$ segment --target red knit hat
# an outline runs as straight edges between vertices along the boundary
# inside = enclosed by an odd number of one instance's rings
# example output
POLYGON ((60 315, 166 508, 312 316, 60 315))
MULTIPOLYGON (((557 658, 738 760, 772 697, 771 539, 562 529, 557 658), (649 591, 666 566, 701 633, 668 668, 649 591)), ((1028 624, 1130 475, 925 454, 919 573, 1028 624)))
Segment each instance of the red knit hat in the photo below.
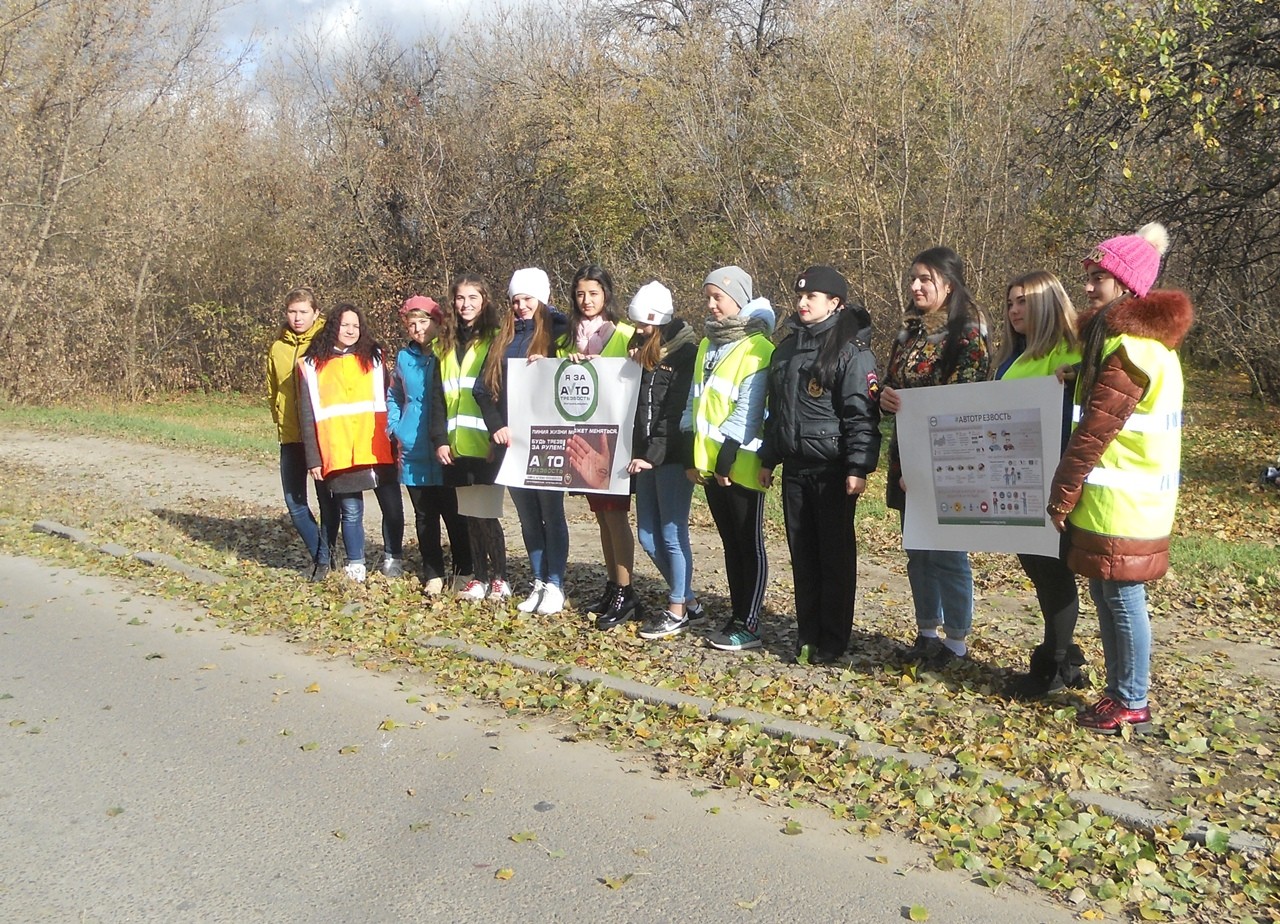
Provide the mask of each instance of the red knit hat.
POLYGON ((1084 261, 1085 265, 1096 264, 1114 276, 1128 289, 1139 297, 1145 297, 1153 285, 1159 273, 1161 258, 1168 246, 1168 235, 1164 225, 1157 223, 1147 223, 1134 234, 1114 237, 1099 244, 1084 261))

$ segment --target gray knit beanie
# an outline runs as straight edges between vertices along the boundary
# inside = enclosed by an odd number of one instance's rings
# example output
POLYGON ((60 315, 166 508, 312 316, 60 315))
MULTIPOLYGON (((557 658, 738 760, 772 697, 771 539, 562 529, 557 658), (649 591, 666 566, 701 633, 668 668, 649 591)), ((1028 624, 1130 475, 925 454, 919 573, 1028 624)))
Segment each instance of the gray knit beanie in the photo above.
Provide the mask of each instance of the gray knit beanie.
POLYGON ((752 278, 746 271, 735 265, 731 265, 718 268, 709 273, 704 281, 704 285, 715 285, 723 291, 738 304, 740 308, 745 306, 752 300, 753 290, 752 278))

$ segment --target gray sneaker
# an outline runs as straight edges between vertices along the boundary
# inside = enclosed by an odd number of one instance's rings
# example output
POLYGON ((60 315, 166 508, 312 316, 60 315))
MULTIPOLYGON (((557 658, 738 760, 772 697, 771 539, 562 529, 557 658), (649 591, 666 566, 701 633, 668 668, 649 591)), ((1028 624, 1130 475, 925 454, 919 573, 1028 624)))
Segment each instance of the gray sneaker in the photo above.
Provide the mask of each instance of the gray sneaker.
POLYGON ((386 557, 382 562, 380 570, 383 575, 389 578, 399 578, 404 575, 403 560, 398 558, 386 557))
POLYGON ((689 617, 682 615, 678 616, 669 611, 665 611, 659 616, 651 617, 644 622, 638 632, 639 637, 646 639, 657 639, 677 635, 685 632, 689 624, 689 617))

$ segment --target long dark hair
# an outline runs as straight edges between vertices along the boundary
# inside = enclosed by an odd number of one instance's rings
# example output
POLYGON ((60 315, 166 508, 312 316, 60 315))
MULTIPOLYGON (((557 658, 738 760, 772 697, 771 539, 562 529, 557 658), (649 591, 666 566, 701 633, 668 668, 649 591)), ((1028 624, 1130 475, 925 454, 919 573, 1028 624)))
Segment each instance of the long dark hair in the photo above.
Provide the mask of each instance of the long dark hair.
MULTIPOLYGON (((846 305, 841 305, 836 316, 836 322, 824 332, 824 338, 813 367, 813 376, 826 390, 834 390, 840 369, 841 354, 846 344, 855 340, 862 327, 870 328, 871 322, 870 315, 864 306, 857 302, 851 302, 846 305)), ((867 348, 871 346, 868 335, 867 348)))
POLYGON ((324 325, 319 334, 313 338, 304 354, 304 359, 309 359, 317 370, 321 369, 328 361, 341 355, 355 355, 366 372, 372 368, 375 362, 383 362, 383 348, 374 338, 364 313, 352 303, 342 302, 337 304, 327 313, 324 325), (360 337, 351 348, 342 347, 337 341, 342 316, 348 312, 356 315, 360 326, 360 337))
POLYGON ((465 285, 475 287, 481 295, 482 308, 473 325, 473 336, 480 337, 489 334, 496 334, 500 327, 499 311, 492 294, 492 290, 487 280, 478 274, 462 273, 455 276, 451 282, 449 292, 449 304, 444 312, 444 320, 439 338, 442 355, 455 351, 461 339, 459 319, 455 303, 459 288, 465 285))
POLYGON ((600 285, 604 293, 605 299, 602 313, 606 319, 616 325, 620 322, 621 315, 614 296, 614 284, 611 276, 605 268, 597 264, 587 264, 578 269, 573 278, 570 288, 571 304, 568 330, 565 336, 567 343, 571 345, 577 335, 578 325, 584 318, 579 309, 576 295, 578 284, 584 281, 593 281, 600 285))
POLYGON ((959 361, 963 332, 968 325, 976 322, 985 340, 987 336, 984 316, 974 300, 965 283, 963 262, 957 253, 949 247, 937 246, 928 249, 915 256, 910 265, 924 265, 943 279, 950 286, 951 291, 947 298, 947 334, 938 365, 939 383, 946 383, 954 373, 959 361))
POLYGON ((1125 291, 1116 298, 1104 306, 1090 317, 1080 334, 1081 341, 1082 361, 1079 373, 1079 387, 1077 393, 1083 402, 1097 383, 1101 369, 1107 333, 1107 316, 1113 307, 1133 297, 1131 292, 1125 291))

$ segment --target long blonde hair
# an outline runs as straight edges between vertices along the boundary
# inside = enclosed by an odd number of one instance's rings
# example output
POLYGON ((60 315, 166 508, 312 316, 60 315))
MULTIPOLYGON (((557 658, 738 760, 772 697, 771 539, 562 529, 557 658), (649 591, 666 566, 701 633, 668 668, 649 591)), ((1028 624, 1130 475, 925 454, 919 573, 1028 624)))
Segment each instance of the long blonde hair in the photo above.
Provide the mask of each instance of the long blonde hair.
POLYGON ((1018 334, 1010 323, 1006 306, 1002 335, 997 355, 992 363, 993 375, 1016 355, 1023 353, 1035 359, 1045 356, 1064 339, 1072 348, 1079 347, 1077 311, 1057 276, 1048 271, 1036 270, 1017 277, 1009 285, 1006 291, 1006 301, 1014 288, 1022 288, 1026 304, 1026 336, 1018 334))

